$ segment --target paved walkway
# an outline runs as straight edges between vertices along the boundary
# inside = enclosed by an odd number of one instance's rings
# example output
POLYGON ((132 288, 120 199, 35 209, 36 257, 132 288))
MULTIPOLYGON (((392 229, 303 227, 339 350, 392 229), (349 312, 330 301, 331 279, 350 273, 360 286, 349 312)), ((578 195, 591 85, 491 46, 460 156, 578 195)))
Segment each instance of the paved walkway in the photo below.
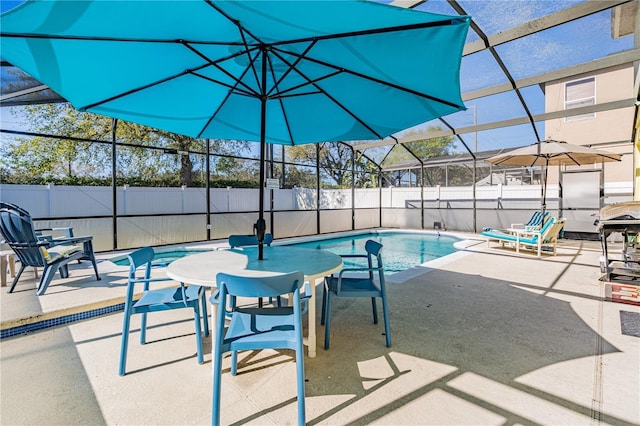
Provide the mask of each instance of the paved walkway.
MULTIPOLYGON (((307 418, 308 424, 500 424, 551 424, 555 425, 640 424, 640 339, 634 318, 640 317, 640 307, 603 301, 604 292, 598 265, 599 243, 564 240, 557 256, 538 258, 474 241, 465 249, 402 277, 390 277, 389 291, 393 348, 384 347, 383 326, 370 324, 370 304, 365 300, 335 300, 331 350, 319 349, 316 359, 305 358, 307 418)), ((149 344, 138 346, 135 333, 130 342, 127 376, 117 376, 122 316, 120 312, 2 340, 0 347, 0 423, 4 425, 35 424, 128 424, 209 424, 211 407, 211 366, 210 341, 205 342, 205 365, 197 365, 191 311, 185 310, 150 316, 149 344)), ((241 353, 238 377, 224 373, 222 424, 290 424, 296 421, 295 365, 288 350, 241 353)), ((104 254, 99 266, 103 280, 94 282, 89 266, 74 265, 69 279, 55 279, 45 296, 35 297, 36 281, 28 271, 13 294, 0 293, 2 327, 115 302, 123 295, 127 271, 103 260, 113 255, 104 254)))

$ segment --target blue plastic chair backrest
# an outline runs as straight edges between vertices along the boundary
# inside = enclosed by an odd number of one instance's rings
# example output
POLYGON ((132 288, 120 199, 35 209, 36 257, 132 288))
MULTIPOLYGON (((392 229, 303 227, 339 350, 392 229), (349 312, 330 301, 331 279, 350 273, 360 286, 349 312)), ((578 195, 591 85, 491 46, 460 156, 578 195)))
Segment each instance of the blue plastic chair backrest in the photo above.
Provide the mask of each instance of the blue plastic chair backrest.
POLYGON ((26 210, 14 204, 6 202, 0 202, 0 209, 3 209, 14 210, 21 214, 21 215, 30 216, 29 212, 26 210))
POLYGON ((130 283, 136 279, 136 270, 141 266, 145 265, 145 271, 144 278, 146 279, 150 278, 151 262, 155 256, 155 251, 150 247, 143 247, 131 253, 127 256, 129 260, 130 266, 129 275, 129 279, 130 283))
MULTIPOLYGON (((365 244, 365 249, 367 253, 368 261, 368 265, 369 269, 376 268, 379 270, 380 279, 384 281, 384 274, 381 253, 383 246, 382 244, 373 240, 367 240, 365 244), (376 264, 374 267, 372 260, 374 256, 376 259, 376 264)), ((370 278, 373 278, 373 271, 371 270, 369 272, 370 278)))
POLYGON ((290 293, 294 293, 296 289, 300 289, 304 284, 304 273, 297 271, 290 273, 265 277, 259 276, 249 277, 223 273, 218 273, 216 277, 217 287, 225 294, 241 297, 273 297, 290 293))
POLYGON ((40 246, 47 247, 37 238, 31 217, 22 211, 7 206, 0 209, 0 232, 3 238, 16 254, 22 263, 27 266, 42 267, 47 264, 40 246))
MULTIPOLYGON (((251 235, 230 235, 228 238, 228 242, 231 248, 240 247, 250 246, 254 246, 258 245, 258 240, 256 235, 249 234, 251 235)), ((272 234, 266 232, 264 239, 263 244, 269 246, 273 240, 272 234)))

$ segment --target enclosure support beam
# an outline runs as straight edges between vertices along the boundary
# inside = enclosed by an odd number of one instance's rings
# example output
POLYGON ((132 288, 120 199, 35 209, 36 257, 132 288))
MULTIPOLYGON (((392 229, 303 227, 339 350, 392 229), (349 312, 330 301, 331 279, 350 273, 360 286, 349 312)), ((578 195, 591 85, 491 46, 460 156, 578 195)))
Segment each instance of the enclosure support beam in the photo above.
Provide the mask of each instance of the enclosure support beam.
MULTIPOLYGON (((425 229, 424 216, 424 183, 421 178, 420 186, 421 190, 420 208, 421 216, 421 229, 425 229)), ((424 173, 424 163, 407 145, 401 144, 409 154, 415 158, 420 164, 420 169, 422 176, 424 173)))
POLYGON ((316 229, 316 234, 320 234, 321 230, 320 217, 320 144, 316 144, 316 229))
POLYGON ((116 149, 117 131, 117 127, 118 119, 114 118, 112 121, 112 183, 112 215, 113 237, 113 248, 115 251, 118 247, 117 234, 117 184, 116 180, 117 172, 117 153, 116 149))
POLYGON ((351 160, 352 158, 351 165, 351 229, 355 231, 355 156, 356 154, 354 149, 351 145, 347 145, 351 151, 351 160))

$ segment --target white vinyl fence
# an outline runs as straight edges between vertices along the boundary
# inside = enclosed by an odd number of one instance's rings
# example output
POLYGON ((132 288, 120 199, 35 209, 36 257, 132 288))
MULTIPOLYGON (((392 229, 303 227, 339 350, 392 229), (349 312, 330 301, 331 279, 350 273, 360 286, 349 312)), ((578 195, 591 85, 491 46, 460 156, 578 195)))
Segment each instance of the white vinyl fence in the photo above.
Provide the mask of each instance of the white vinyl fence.
MULTIPOLYGON (((472 187, 401 187, 334 190, 321 189, 319 198, 316 190, 303 188, 265 190, 265 220, 276 238, 380 227, 392 227, 416 229, 444 229, 470 232, 481 230, 484 226, 503 227, 528 219, 533 211, 540 208, 541 187, 537 185, 498 185, 476 187, 475 213, 472 187)), ((117 216, 113 216, 113 192, 111 187, 0 184, 0 200, 16 204, 28 210, 40 228, 72 226, 76 235, 93 235, 95 250, 100 251, 207 240, 206 190, 202 188, 159 188, 117 187, 116 192, 117 216)), ((257 217, 259 189, 210 188, 210 207, 209 230, 211 239, 222 239, 233 233, 251 233, 257 217)), ((632 182, 605 184, 605 204, 632 200, 632 182)), ((557 185, 549 185, 547 207, 551 213, 559 209, 559 189, 557 185)))

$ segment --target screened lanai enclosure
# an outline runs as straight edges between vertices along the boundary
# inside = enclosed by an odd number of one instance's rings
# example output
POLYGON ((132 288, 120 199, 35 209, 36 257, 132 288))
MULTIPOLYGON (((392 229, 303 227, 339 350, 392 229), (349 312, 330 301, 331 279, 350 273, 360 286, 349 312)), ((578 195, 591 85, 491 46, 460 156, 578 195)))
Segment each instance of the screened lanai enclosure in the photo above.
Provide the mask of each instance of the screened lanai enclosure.
MULTIPOLYGON (((293 146, 261 143, 250 138, 225 139, 181 134, 75 109, 65 98, 3 57, 1 71, 0 200, 15 203, 28 210, 40 227, 73 227, 76 235, 94 235, 94 248, 99 251, 227 238, 228 234, 252 234, 262 199, 267 231, 280 238, 383 227, 476 232, 485 226, 504 227, 526 220, 541 204, 541 167, 499 167, 485 161, 496 154, 549 139, 611 151, 623 155, 620 163, 595 163, 584 167, 556 166, 550 168, 546 210, 568 218, 566 230, 594 234, 593 216, 604 205, 634 199, 638 135, 638 67, 640 44, 638 0, 556 1, 526 0, 396 1, 390 2, 390 6, 472 19, 461 50, 459 85, 463 106, 456 111, 431 119, 381 138, 348 139, 293 146)), ((397 58, 426 56, 429 45, 410 38, 396 40, 397 56, 369 64, 371 68, 393 69, 397 58)), ((381 96, 374 100, 397 113, 417 114, 413 105, 381 96)), ((2 2, 3 18, 24 2, 2 2)), ((118 58, 103 57, 88 65, 103 68, 118 58)), ((107 75, 101 85, 115 84, 107 75)), ((352 50, 354 57, 365 51, 352 50)))

